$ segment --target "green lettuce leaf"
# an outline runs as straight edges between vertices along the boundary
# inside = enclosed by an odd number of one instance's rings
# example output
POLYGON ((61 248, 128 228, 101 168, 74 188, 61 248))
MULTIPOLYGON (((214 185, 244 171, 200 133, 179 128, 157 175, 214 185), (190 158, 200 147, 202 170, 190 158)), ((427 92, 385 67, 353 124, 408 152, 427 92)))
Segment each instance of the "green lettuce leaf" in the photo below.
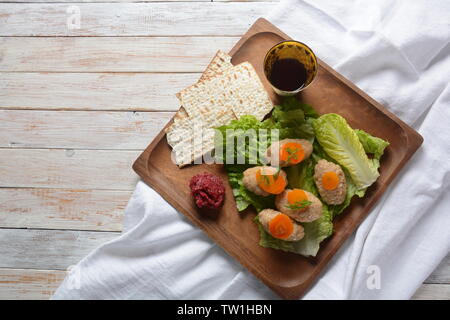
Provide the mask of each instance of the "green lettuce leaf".
MULTIPOLYGON (((289 242, 274 238, 264 230, 257 217, 255 219, 260 232, 260 246, 277 249, 307 256, 316 256, 322 241, 333 234, 333 218, 343 212, 350 204, 354 196, 363 197, 367 188, 366 184, 370 185, 378 176, 379 161, 389 143, 358 129, 354 130, 348 126, 345 119, 335 114, 329 114, 321 116, 310 106, 299 102, 295 97, 284 98, 281 104, 273 110, 272 117, 262 122, 251 116, 244 116, 237 120, 232 121, 229 125, 218 128, 223 133, 224 139, 216 142, 226 146, 227 139, 238 139, 240 133, 239 129, 279 129, 279 139, 294 138, 301 138, 310 140, 314 145, 312 157, 295 166, 284 168, 288 176, 289 188, 299 188, 309 191, 320 198, 313 178, 315 165, 321 158, 341 165, 345 174, 347 183, 347 193, 345 201, 339 205, 328 205, 323 202, 323 215, 318 220, 308 223, 302 223, 306 235, 302 240, 295 242, 289 242), (226 129, 238 130, 227 138, 225 133, 226 129), (367 154, 374 156, 370 160, 367 154)), ((242 184, 243 172, 252 165, 247 164, 239 165, 226 164, 225 167, 228 173, 229 182, 232 188, 238 211, 243 211, 252 205, 258 212, 267 208, 275 208, 274 202, 275 196, 264 197, 258 196, 246 189, 242 184)), ((251 160, 251 151, 245 147, 244 151, 235 150, 235 156, 242 156, 247 160, 251 160)), ((260 137, 256 136, 252 138, 259 141, 260 137)), ((258 164, 263 163, 258 159, 258 164)), ((251 140, 246 141, 247 145, 251 140)))
MULTIPOLYGON (((332 222, 335 217, 340 214, 350 205, 351 201, 354 196, 363 197, 367 188, 358 188, 351 176, 345 167, 343 167, 347 184, 347 189, 346 198, 342 204, 338 205, 328 205, 323 202, 323 214, 321 218, 311 223, 302 223, 305 231, 305 237, 301 240, 297 242, 288 242, 274 238, 268 233, 264 229, 257 219, 260 235, 260 245, 264 247, 269 247, 308 256, 315 256, 320 248, 320 243, 333 234, 333 226, 332 222)), ((339 163, 328 155, 316 139, 313 144, 313 153, 310 158, 295 166, 284 168, 287 174, 289 183, 288 188, 298 188, 306 190, 312 193, 320 198, 314 180, 314 166, 321 158, 335 163, 339 163)), ((365 153, 374 154, 374 159, 367 159, 372 162, 377 170, 379 166, 379 160, 383 153, 385 148, 389 143, 379 138, 373 136, 361 130, 353 130, 362 145, 365 153)), ((312 119, 307 117, 307 121, 312 119)))
POLYGON ((373 158, 370 160, 377 169, 379 168, 380 164, 380 159, 383 154, 386 147, 389 146, 389 142, 377 137, 375 137, 364 131, 359 129, 354 130, 363 146, 366 153, 373 155, 373 158))
POLYGON ((228 163, 235 164, 237 163, 258 165, 264 162, 263 154, 271 142, 271 129, 273 129, 274 125, 272 121, 268 120, 261 122, 251 115, 244 115, 238 120, 233 120, 227 125, 216 128, 215 141, 215 156, 218 163, 228 163), (226 155, 226 146, 232 144, 234 145, 234 151, 231 155, 226 155), (263 138, 260 129, 266 129, 267 134, 263 138), (251 129, 254 134, 249 134, 251 129))
MULTIPOLYGON (((359 129, 354 129, 354 130, 363 146, 365 153, 374 155, 374 159, 368 159, 373 162, 374 168, 379 169, 379 161, 384 152, 384 150, 389 144, 388 142, 382 139, 375 137, 364 131, 359 129)), ((367 189, 367 188, 359 189, 353 181, 347 170, 343 168, 345 174, 347 185, 347 190, 346 197, 343 203, 339 205, 328 205, 330 211, 334 218, 341 213, 350 205, 351 201, 354 196, 363 197, 367 189)), ((339 164, 327 154, 316 140, 313 145, 313 153, 311 157, 316 164, 321 159, 322 159, 339 164)))
POLYGON ((318 142, 326 153, 339 164, 346 169, 358 189, 364 189, 371 185, 379 176, 375 163, 368 158, 363 146, 354 130, 349 126, 344 118, 337 114, 330 113, 321 116, 313 121, 313 126, 318 142))
POLYGON ((222 153, 216 151, 216 159, 225 163, 225 167, 227 171, 230 185, 232 189, 238 211, 240 212, 246 209, 251 204, 258 212, 266 208, 274 208, 274 197, 261 197, 247 190, 242 184, 243 173, 246 169, 255 165, 259 165, 263 164, 263 153, 270 144, 271 137, 270 131, 274 126, 271 120, 260 122, 254 116, 248 115, 244 115, 238 120, 233 120, 227 125, 216 128, 222 135, 216 133, 215 140, 215 144, 216 150, 223 150, 222 153), (227 143, 233 141, 234 147, 233 159, 226 159, 225 154, 227 143), (267 129, 267 142, 261 140, 259 129, 267 129), (255 129, 255 135, 245 136, 246 130, 255 129), (244 159, 244 164, 226 164, 231 162, 236 163, 239 158, 244 159), (243 144, 238 141, 244 142, 243 144))
POLYGON ((275 128, 279 130, 279 138, 280 140, 288 138, 303 138, 312 141, 314 137, 314 131, 311 123, 307 118, 316 118, 318 115, 316 111, 309 105, 299 102, 297 98, 293 97, 285 97, 280 105, 276 106, 272 112, 271 122, 272 120, 275 128))
MULTIPOLYGON (((367 154, 371 154, 375 157, 369 160, 373 162, 374 167, 378 169, 380 165, 379 161, 389 143, 383 139, 375 137, 364 131, 359 129, 354 129, 354 130, 363 146, 364 150, 367 154)), ((367 189, 367 188, 358 189, 347 170, 343 168, 345 174, 347 185, 347 190, 346 197, 343 203, 339 205, 328 205, 330 211, 334 218, 341 213, 350 205, 351 201, 354 196, 363 197, 367 189)), ((313 146, 313 153, 311 158, 312 158, 316 164, 321 158, 331 162, 338 163, 327 154, 316 140, 313 146)))
MULTIPOLYGON (((383 154, 385 149, 390 143, 378 137, 375 137, 364 131, 359 129, 354 129, 354 130, 363 146, 365 152, 373 155, 373 159, 369 159, 373 164, 376 169, 378 169, 380 165, 380 159, 383 154)), ((353 181, 348 172, 345 168, 343 168, 346 178, 347 185, 347 189, 346 198, 342 204, 338 205, 329 205, 329 209, 332 213, 334 217, 338 215, 344 211, 350 204, 353 196, 357 196, 361 198, 365 195, 367 188, 358 189, 356 185, 353 181)))
POLYGON ((289 167, 284 168, 287 175, 288 181, 288 188, 297 188, 302 189, 308 191, 317 196, 318 196, 318 192, 313 178, 314 172, 315 160, 314 162, 312 158, 308 158, 297 165, 289 167))

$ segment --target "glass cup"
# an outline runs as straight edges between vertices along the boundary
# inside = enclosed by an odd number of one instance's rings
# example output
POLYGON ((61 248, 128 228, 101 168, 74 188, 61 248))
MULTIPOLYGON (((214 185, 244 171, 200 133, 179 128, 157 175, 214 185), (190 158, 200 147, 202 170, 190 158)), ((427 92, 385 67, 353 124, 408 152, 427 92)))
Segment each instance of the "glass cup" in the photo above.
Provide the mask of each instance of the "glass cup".
POLYGON ((267 79, 276 93, 281 96, 290 96, 295 95, 309 86, 317 75, 318 65, 317 59, 314 53, 306 44, 292 40, 286 40, 275 45, 266 53, 264 60, 264 72, 267 79), (291 74, 286 79, 286 81, 290 81, 290 79, 297 81, 305 80, 298 84, 300 86, 288 90, 276 87, 273 82, 274 82, 272 75, 274 64, 284 59, 288 59, 295 63, 294 59, 304 67, 305 74, 291 74))

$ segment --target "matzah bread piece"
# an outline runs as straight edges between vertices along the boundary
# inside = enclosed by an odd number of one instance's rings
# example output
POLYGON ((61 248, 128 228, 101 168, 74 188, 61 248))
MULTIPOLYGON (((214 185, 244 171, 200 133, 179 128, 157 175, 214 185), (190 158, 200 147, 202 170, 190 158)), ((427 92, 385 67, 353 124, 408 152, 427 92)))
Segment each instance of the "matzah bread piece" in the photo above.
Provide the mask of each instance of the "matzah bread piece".
MULTIPOLYGON (((224 72, 227 69, 233 67, 231 60, 231 56, 223 51, 219 50, 217 52, 203 73, 199 81, 206 80, 206 79, 216 75, 218 73, 224 72)), ((188 115, 182 105, 174 117, 174 122, 178 122, 181 119, 188 117, 188 115)), ((179 97, 179 93, 177 93, 176 96, 179 97)), ((166 132, 170 129, 167 127, 166 132)))
POLYGON ((174 122, 177 122, 183 119, 188 118, 188 115, 184 108, 181 106, 179 110, 177 112, 174 117, 174 122))
POLYGON ((245 62, 226 70, 222 73, 203 81, 201 81, 187 88, 180 92, 179 97, 182 104, 189 117, 194 118, 198 117, 210 121, 204 116, 212 110, 216 112, 221 111, 232 110, 237 118, 243 115, 253 115, 260 121, 272 110, 273 105, 258 76, 252 65, 247 62, 245 62))
POLYGON ((258 120, 262 120, 266 114, 270 112, 273 106, 254 68, 248 63, 243 63, 237 66, 232 65, 230 56, 219 50, 216 54, 198 82, 177 94, 182 106, 175 116, 174 121, 166 130, 168 143, 172 146, 174 161, 181 167, 189 164, 214 150, 214 132, 212 128, 227 124, 232 120, 246 114, 254 115, 258 120))
MULTIPOLYGON (((227 111, 216 114, 211 110, 211 112, 206 112, 202 118, 195 122, 194 118, 190 118, 184 108, 180 108, 174 117, 174 121, 166 130, 168 144, 173 148, 174 161, 181 167, 190 164, 194 159, 198 158, 214 149, 214 130, 210 129, 204 127, 203 120, 214 127, 223 125, 236 118, 231 109, 227 111), (196 132, 202 132, 202 137, 194 137, 196 132)), ((219 50, 210 62, 199 81, 204 80, 226 70, 232 67, 231 60, 231 56, 224 52, 219 50)))
POLYGON ((234 114, 227 112, 212 112, 207 117, 210 121, 207 126, 201 118, 184 118, 171 125, 166 132, 166 135, 168 143, 173 149, 174 160, 177 165, 182 167, 191 163, 196 159, 200 158, 207 153, 211 153, 214 149, 214 129, 212 128, 227 124, 234 119, 234 114))
POLYGON ((218 74, 223 72, 229 68, 233 67, 232 63, 231 62, 231 56, 230 56, 226 53, 220 50, 219 50, 214 57, 204 72, 199 80, 199 81, 203 81, 218 74))
MULTIPOLYGON (((204 81, 220 73, 222 73, 234 66, 231 62, 231 56, 230 56, 226 53, 224 51, 218 50, 217 52, 203 73, 199 80, 200 81, 204 81)), ((180 99, 180 92, 175 95, 180 99)))

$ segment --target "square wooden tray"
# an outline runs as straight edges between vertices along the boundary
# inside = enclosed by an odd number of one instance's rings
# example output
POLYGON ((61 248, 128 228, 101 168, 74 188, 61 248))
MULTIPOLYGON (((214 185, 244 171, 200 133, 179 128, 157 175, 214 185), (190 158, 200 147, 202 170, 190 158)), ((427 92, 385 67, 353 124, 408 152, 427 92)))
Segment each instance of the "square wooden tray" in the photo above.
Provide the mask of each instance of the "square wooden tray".
MULTIPOLYGON (((354 198, 352 203, 334 222, 335 231, 332 237, 322 242, 320 251, 315 258, 307 258, 294 254, 272 249, 263 248, 258 245, 259 237, 257 226, 253 221, 256 212, 251 209, 241 215, 237 211, 231 188, 226 182, 226 201, 221 211, 215 217, 202 215, 197 209, 191 197, 188 182, 193 175, 207 171, 217 175, 227 182, 226 172, 221 165, 194 165, 179 169, 171 160, 171 149, 166 141, 164 129, 160 133, 134 163, 133 168, 141 178, 153 188, 176 209, 187 217, 205 232, 227 252, 282 297, 288 299, 299 298, 320 274, 322 270, 348 237, 352 234, 395 177, 421 144, 423 140, 419 134, 354 85, 319 59, 319 70, 316 80, 299 96, 300 100, 310 104, 321 114, 333 112, 344 116, 352 127, 361 129, 391 142, 382 159, 379 179, 368 190, 364 199, 354 198)), ((264 76, 262 64, 265 53, 276 43, 291 38, 264 19, 258 19, 248 31, 237 43, 230 52, 233 64, 249 61, 253 65, 275 104, 279 99, 272 90, 264 76)))

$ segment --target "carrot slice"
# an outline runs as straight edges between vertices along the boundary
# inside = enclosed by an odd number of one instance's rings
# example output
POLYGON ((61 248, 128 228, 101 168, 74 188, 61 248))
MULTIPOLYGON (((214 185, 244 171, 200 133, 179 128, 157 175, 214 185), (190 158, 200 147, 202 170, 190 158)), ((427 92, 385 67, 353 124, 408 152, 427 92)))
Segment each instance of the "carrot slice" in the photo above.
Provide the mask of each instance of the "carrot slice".
POLYGON ((280 213, 272 219, 269 223, 269 231, 272 236, 279 239, 286 239, 293 233, 294 229, 294 225, 292 221, 287 215, 280 213))
POLYGON ((289 204, 295 204, 302 201, 308 200, 307 194, 306 194, 304 190, 298 189, 294 189, 290 191, 289 191, 287 195, 287 199, 289 204))
POLYGON ((263 190, 271 194, 278 194, 284 191, 285 188, 287 184, 287 181, 278 173, 270 174, 267 172, 261 172, 265 169, 261 169, 256 172, 256 179, 259 187, 263 190))
POLYGON ((339 183, 339 179, 338 175, 334 172, 332 171, 328 171, 330 172, 325 172, 322 176, 322 184, 324 189, 328 190, 332 190, 336 189, 339 183))
POLYGON ((303 211, 307 210, 310 205, 312 204, 312 202, 308 200, 308 197, 305 191, 300 189, 293 189, 287 193, 287 201, 289 203, 285 207, 292 210, 303 211))
POLYGON ((305 155, 303 147, 301 144, 292 142, 288 142, 284 144, 283 144, 281 148, 280 149, 280 160, 286 162, 290 164, 297 164, 301 162, 304 158, 305 155))

